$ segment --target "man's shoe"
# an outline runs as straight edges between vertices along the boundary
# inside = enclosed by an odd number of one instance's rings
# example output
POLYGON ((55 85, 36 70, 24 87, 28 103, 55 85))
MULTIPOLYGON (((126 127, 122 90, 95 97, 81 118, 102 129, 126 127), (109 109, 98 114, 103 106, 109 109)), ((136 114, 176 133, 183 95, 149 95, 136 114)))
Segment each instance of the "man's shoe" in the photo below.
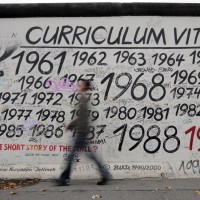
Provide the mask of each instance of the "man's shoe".
POLYGON ((57 179, 56 182, 57 186, 69 186, 70 184, 70 180, 68 179, 57 179))
POLYGON ((101 180, 97 182, 97 185, 106 185, 108 181, 108 178, 102 178, 101 180))

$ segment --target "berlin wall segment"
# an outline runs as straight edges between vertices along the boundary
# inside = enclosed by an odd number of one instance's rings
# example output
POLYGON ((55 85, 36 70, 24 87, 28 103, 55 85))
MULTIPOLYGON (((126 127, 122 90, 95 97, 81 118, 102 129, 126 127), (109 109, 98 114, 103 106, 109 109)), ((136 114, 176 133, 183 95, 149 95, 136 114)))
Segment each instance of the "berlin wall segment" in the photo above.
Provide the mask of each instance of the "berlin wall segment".
POLYGON ((76 155, 74 159, 74 171, 76 171, 76 177, 91 178, 96 177, 95 166, 87 163, 81 152, 93 152, 101 157, 106 161, 105 168, 109 170, 115 178, 157 177, 164 173, 168 177, 172 178, 193 177, 199 177, 200 127, 198 123, 200 114, 199 98, 200 94, 200 49, 200 30, 198 17, 123 16, 122 16, 121 17, 81 18, 31 18, 0 19, 0 69, 1 73, 0 80, 0 150, 1 154, 0 163, 0 176, 6 178, 37 177, 44 178, 55 178, 59 175, 73 148, 71 141, 76 135, 76 131, 69 131, 65 134, 64 125, 77 117, 80 112, 74 107, 80 103, 81 95, 77 90, 77 82, 82 79, 90 80, 94 87, 86 94, 90 105, 88 114, 91 121, 88 137, 88 146, 81 149, 76 149, 76 155))

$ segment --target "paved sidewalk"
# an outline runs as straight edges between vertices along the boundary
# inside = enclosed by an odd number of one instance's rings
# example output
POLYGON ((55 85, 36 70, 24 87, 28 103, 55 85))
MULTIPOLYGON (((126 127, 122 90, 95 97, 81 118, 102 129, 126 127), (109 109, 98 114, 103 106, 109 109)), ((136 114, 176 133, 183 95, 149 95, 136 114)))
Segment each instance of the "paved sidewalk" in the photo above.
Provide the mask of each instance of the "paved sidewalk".
POLYGON ((87 200, 92 199, 93 195, 100 195, 95 197, 101 197, 101 199, 110 200, 175 200, 200 200, 200 179, 178 179, 174 180, 168 179, 161 180, 161 179, 148 178, 148 179, 117 180, 111 180, 108 185, 102 186, 96 186, 96 180, 72 180, 70 186, 65 186, 60 187, 56 186, 52 181, 43 181, 33 185, 24 187, 17 189, 0 190, 0 200, 77 200, 87 200))

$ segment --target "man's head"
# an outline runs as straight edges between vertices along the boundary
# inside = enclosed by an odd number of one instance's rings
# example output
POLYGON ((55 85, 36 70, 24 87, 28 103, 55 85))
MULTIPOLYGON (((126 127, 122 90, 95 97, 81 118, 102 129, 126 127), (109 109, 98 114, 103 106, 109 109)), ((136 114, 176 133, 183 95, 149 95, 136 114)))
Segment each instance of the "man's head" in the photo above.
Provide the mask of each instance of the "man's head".
POLYGON ((87 92, 85 91, 89 90, 90 86, 90 81, 83 79, 79 81, 78 84, 78 90, 81 92, 87 92))

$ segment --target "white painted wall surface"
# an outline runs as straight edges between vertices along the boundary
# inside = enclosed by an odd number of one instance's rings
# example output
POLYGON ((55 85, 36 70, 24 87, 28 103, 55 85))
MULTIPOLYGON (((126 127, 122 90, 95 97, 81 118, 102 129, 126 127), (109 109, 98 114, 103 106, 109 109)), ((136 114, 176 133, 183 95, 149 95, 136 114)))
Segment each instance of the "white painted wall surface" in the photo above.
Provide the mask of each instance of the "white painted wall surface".
MULTIPOLYGON (((116 179, 123 178, 157 177, 161 175, 170 178, 199 177, 200 170, 199 163, 200 136, 199 121, 200 109, 199 98, 200 69, 199 71, 200 55, 199 17, 103 17, 99 18, 50 18, 0 19, 0 69, 1 73, 0 84, 0 178, 57 178, 62 171, 72 148, 73 135, 71 131, 64 132, 63 123, 70 123, 75 105, 80 96, 76 96, 75 87, 71 90, 58 81, 67 74, 70 82, 76 77, 75 86, 78 78, 94 78, 90 104, 92 125, 95 132, 88 135, 91 145, 83 151, 92 151, 97 154, 116 179), (46 36, 47 41, 55 34, 55 40, 44 43, 43 38, 49 26, 46 36), (113 44, 109 44, 109 34, 111 43, 119 36, 118 41, 113 44), (48 85, 47 80, 51 80, 51 86, 48 85), (63 36, 60 34, 63 27, 63 36), (143 36, 143 40, 137 43, 143 36)), ((77 178, 92 178, 97 177, 96 166, 78 151, 77 157, 74 161, 72 177, 77 178)))

